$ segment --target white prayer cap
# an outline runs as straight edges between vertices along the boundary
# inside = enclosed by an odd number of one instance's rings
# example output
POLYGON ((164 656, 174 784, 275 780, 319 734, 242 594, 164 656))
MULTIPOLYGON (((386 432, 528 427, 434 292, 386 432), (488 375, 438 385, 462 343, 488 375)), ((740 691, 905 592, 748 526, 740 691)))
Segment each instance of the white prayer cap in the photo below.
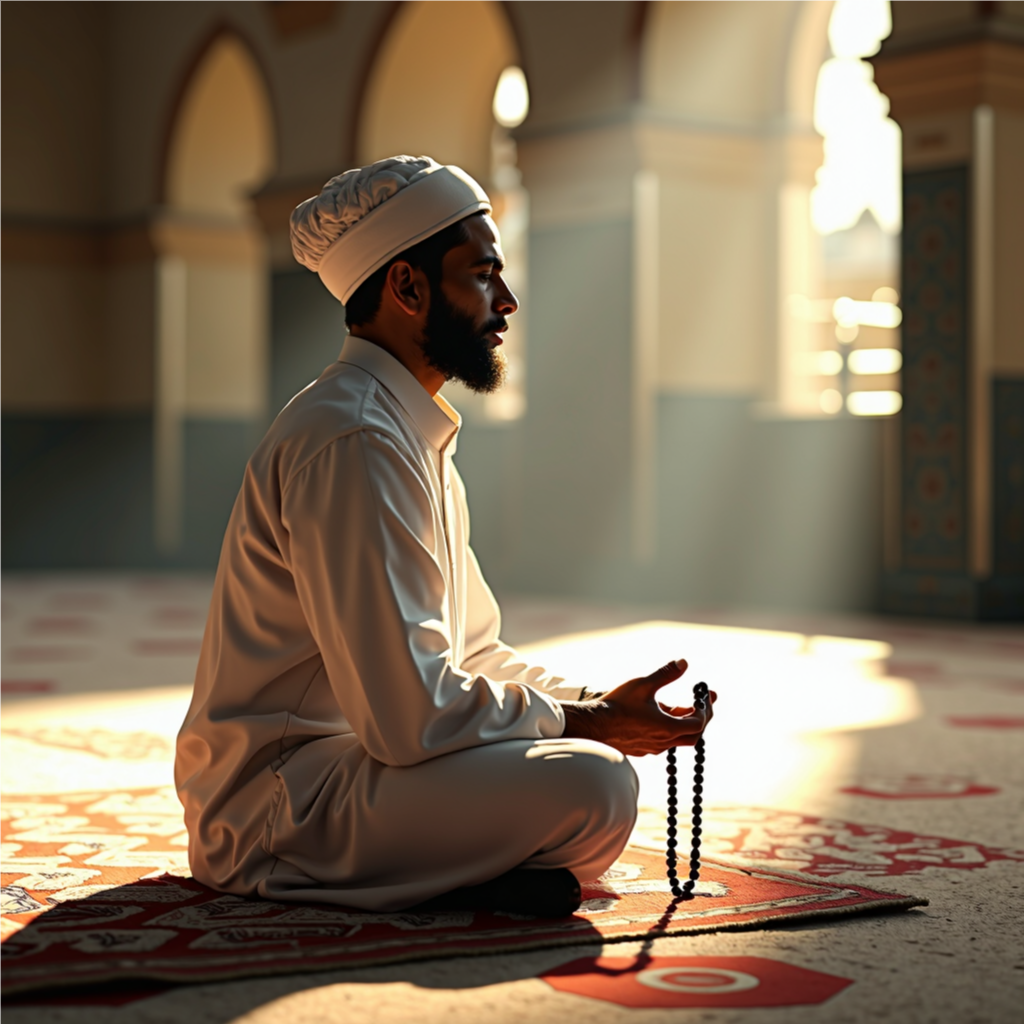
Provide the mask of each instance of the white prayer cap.
POLYGON ((481 186, 458 166, 443 166, 428 157, 396 156, 339 174, 326 183, 319 195, 302 202, 292 213, 290 223, 292 249, 297 262, 318 273, 328 290, 344 305, 361 284, 394 256, 461 219, 478 212, 491 212, 491 203, 481 186))

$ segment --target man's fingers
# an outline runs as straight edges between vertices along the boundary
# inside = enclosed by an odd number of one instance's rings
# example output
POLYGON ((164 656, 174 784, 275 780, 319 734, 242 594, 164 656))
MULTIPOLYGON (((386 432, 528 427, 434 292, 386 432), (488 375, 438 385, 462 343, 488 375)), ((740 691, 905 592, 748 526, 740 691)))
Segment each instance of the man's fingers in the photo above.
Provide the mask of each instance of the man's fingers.
POLYGON ((661 711, 673 717, 679 718, 693 713, 694 708, 690 707, 674 707, 658 702, 658 706, 661 711))
MULTIPOLYGON (((695 709, 690 706, 670 706, 659 701, 658 706, 661 711, 673 717, 679 718, 692 715, 695 709)), ((709 691, 709 699, 708 704, 713 705, 717 699, 717 693, 714 691, 709 691)), ((710 707, 708 707, 709 714, 708 717, 712 714, 710 707)))
POLYGON ((671 725, 672 738, 671 743, 676 743, 684 745, 694 742, 703 732, 713 717, 713 711, 710 704, 704 708, 699 710, 691 708, 683 709, 672 709, 685 712, 681 715, 666 711, 671 725))
POLYGON ((666 685, 680 678, 686 670, 688 666, 685 659, 678 659, 668 663, 647 676, 631 681, 649 690, 652 694, 666 685))

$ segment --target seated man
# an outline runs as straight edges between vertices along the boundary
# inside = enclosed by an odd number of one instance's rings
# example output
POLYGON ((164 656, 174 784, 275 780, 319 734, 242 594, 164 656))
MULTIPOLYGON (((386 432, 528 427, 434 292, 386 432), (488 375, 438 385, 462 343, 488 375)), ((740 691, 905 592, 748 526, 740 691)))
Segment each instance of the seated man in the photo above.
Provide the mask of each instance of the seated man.
POLYGON ((338 359, 284 408, 249 462, 225 535, 192 701, 177 744, 176 785, 184 806, 195 878, 221 891, 283 899, 327 901, 379 912, 424 903, 563 915, 579 904, 579 881, 596 878, 615 860, 627 841, 636 815, 636 777, 626 758, 697 741, 712 713, 658 705, 655 692, 686 670, 682 660, 595 698, 527 662, 501 641, 499 611, 471 551, 464 487, 452 461, 461 419, 438 391, 451 378, 483 391, 499 387, 504 371, 501 336, 519 303, 502 278, 503 258, 487 195, 465 172, 422 158, 396 157, 339 175, 292 213, 293 250, 343 304, 350 331, 338 359))

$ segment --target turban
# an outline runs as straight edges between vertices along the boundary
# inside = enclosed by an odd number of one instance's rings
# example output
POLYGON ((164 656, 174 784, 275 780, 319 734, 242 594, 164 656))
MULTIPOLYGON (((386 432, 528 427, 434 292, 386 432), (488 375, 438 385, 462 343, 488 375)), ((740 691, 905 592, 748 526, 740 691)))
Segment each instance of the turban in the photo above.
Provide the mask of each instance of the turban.
POLYGON ((297 262, 317 273, 330 292, 342 303, 347 303, 358 287, 373 273, 399 253, 461 219, 478 212, 491 212, 491 203, 480 185, 458 166, 443 166, 427 157, 396 156, 339 174, 325 184, 319 195, 306 200, 292 212, 290 223, 292 249, 297 262))

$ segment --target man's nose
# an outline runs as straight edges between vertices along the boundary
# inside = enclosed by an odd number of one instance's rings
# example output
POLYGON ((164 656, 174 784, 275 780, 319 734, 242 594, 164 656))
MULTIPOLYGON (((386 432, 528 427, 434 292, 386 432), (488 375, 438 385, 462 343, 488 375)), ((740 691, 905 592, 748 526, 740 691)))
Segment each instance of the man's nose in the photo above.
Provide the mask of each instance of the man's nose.
POLYGON ((495 312, 503 316, 508 316, 515 312, 519 307, 519 300, 502 278, 494 306, 495 312))

